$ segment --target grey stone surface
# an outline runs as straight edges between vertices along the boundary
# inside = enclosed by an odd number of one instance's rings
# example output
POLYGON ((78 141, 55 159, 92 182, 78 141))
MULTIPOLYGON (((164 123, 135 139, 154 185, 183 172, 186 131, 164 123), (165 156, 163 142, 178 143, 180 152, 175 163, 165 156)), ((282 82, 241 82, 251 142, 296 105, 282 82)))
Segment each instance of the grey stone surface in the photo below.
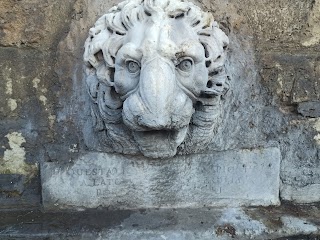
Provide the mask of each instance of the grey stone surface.
POLYGON ((303 102, 298 104, 298 112, 304 116, 309 117, 320 117, 320 101, 312 101, 308 102, 303 102))
POLYGON ((65 165, 57 163, 43 163, 41 167, 42 191, 43 204, 46 209, 80 208, 96 208, 100 206, 113 208, 128 209, 167 207, 194 207, 213 206, 268 205, 279 204, 279 184, 280 152, 278 148, 262 148, 260 149, 231 151, 184 156, 179 156, 173 159, 156 160, 152 161, 143 158, 101 153, 87 153, 72 163, 65 165))
MULTIPOLYGON (((319 202, 320 198, 320 184, 316 183, 312 184, 309 184, 305 186, 301 186, 297 187, 295 186, 284 186, 282 190, 281 191, 281 197, 287 201, 291 201, 295 203, 308 203, 319 202)), ((315 174, 319 175, 319 172, 315 174)))
MULTIPOLYGON (((310 0, 305 1, 289 0, 267 4, 262 0, 234 0, 230 1, 218 0, 191 1, 206 11, 212 12, 221 29, 227 33, 230 42, 226 69, 231 78, 229 91, 221 103, 225 113, 212 141, 206 151, 222 151, 230 149, 247 148, 265 146, 271 141, 279 143, 282 157, 281 170, 281 185, 298 188, 315 183, 320 183, 320 178, 314 173, 319 167, 318 155, 319 147, 314 140, 316 134, 306 118, 302 119, 301 115, 297 113, 295 102, 317 99, 317 77, 319 71, 317 61, 318 44, 308 47, 301 47, 301 41, 305 35, 303 29, 307 30, 304 26, 308 25, 308 18, 318 9, 313 7, 314 1, 310 0), (268 57, 264 62, 257 61, 262 57, 268 57), (307 92, 302 91, 308 86, 307 92), (293 102, 293 93, 296 94, 293 102)), ((58 93, 59 97, 59 103, 55 105, 56 112, 54 149, 51 142, 45 145, 44 156, 49 153, 49 159, 53 161, 66 162, 77 157, 77 153, 68 151, 69 146, 77 145, 80 150, 86 149, 89 143, 93 149, 101 143, 91 134, 90 109, 82 65, 83 45, 87 36, 88 30, 105 11, 122 1, 78 0, 74 7, 78 17, 71 20, 70 29, 66 37, 59 45, 59 56, 55 69, 59 76, 59 81, 62 87, 58 93), (81 141, 86 135, 86 142, 81 141)), ((99 150, 112 151, 110 141, 99 150)), ((308 193, 305 198, 314 199, 314 193, 308 193)), ((195 148, 186 146, 193 153, 195 148)))
POLYGON ((15 193, 21 194, 24 190, 25 175, 15 174, 1 174, 0 177, 0 184, 1 182, 0 188, 0 192, 17 192, 15 193))
MULTIPOLYGON (((213 14, 221 29, 226 32, 230 40, 227 64, 228 73, 231 78, 229 91, 222 102, 225 114, 215 134, 215 139, 208 145, 207 152, 264 146, 271 141, 277 142, 281 150, 281 199, 293 201, 320 201, 320 192, 316 190, 320 180, 320 127, 314 127, 314 119, 299 114, 296 108, 297 104, 308 101, 319 101, 320 74, 319 53, 320 26, 319 22, 320 0, 289 0, 273 1, 257 0, 192 0, 194 4, 213 14)), ((83 45, 90 29, 99 17, 106 13, 107 9, 123 0, 58 0, 54 1, 30 0, 19 1, 4 0, 0 2, 0 101, 0 174, 25 174, 27 180, 22 194, 14 194, 0 193, 0 209, 34 207, 40 205, 40 179, 35 164, 47 161, 63 163, 78 157, 78 152, 87 149, 83 138, 84 134, 93 145, 98 144, 88 134, 93 124, 85 122, 90 118, 85 77, 83 73, 83 45), (8 134, 21 134, 25 142, 13 149, 6 138, 8 134), (12 161, 4 160, 4 154, 10 152, 12 161)), ((9 189, 10 185, 4 187, 9 189)))
POLYGON ((21 211, 0 212, 0 239, 42 239, 59 240, 63 239, 70 240, 150 240, 203 240, 252 239, 256 240, 277 239, 287 240, 292 239, 318 240, 320 236, 320 205, 284 205, 283 206, 271 207, 227 208, 175 209, 158 209, 127 211, 108 211, 104 210, 96 211, 72 212, 68 211, 63 213, 59 212, 21 211))
POLYGON ((282 182, 281 193, 281 199, 289 201, 304 202, 320 202, 320 193, 319 189, 320 181, 320 144, 319 140, 320 124, 319 118, 310 118, 312 119, 297 121, 291 121, 290 126, 284 140, 292 147, 290 148, 284 148, 282 156, 281 171, 281 178, 282 182), (302 131, 305 134, 301 134, 302 131))
MULTIPOLYGON (((298 104, 304 106, 305 102, 315 102, 319 101, 320 94, 319 75, 320 77, 319 62, 319 57, 317 53, 313 52, 304 53, 296 50, 288 53, 271 52, 263 53, 260 59, 262 66, 260 73, 264 84, 270 91, 273 95, 274 101, 283 105, 298 104)), ((309 116, 307 113, 305 116, 309 116)))

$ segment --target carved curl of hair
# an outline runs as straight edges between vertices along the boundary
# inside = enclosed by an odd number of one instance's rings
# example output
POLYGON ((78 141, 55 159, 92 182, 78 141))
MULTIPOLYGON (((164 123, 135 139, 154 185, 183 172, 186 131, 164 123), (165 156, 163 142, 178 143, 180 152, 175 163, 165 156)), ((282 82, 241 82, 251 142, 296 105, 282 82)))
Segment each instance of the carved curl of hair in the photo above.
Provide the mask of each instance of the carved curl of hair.
MULTIPOLYGON (((95 104, 92 109, 92 114, 95 120, 96 130, 108 129, 107 123, 116 124, 120 124, 121 120, 122 102, 113 87, 114 85, 113 78, 115 63, 115 58, 119 49, 122 47, 124 38, 126 34, 136 23, 141 22, 155 14, 162 12, 166 13, 169 18, 183 18, 194 30, 198 34, 199 40, 205 49, 206 64, 209 74, 209 80, 215 81, 217 71, 218 72, 224 71, 224 66, 226 55, 225 50, 229 42, 227 37, 220 29, 210 13, 203 12, 200 8, 191 3, 174 0, 129 0, 123 2, 109 10, 109 12, 98 19, 93 28, 90 29, 89 36, 86 40, 84 58, 87 68, 87 83, 90 95, 95 104)), ((228 89, 228 81, 221 81, 225 84, 224 89, 228 89)))

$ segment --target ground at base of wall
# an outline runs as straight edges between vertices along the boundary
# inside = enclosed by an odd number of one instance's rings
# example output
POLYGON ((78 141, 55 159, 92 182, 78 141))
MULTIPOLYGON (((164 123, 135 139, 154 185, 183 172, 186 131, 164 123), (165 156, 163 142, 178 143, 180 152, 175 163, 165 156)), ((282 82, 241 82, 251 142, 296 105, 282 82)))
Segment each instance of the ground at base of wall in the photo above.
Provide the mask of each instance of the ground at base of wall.
POLYGON ((97 239, 102 240, 106 239, 137 240, 148 239, 155 240, 174 240, 199 239, 203 240, 222 239, 309 239, 315 240, 320 239, 320 204, 304 205, 283 204, 279 207, 230 208, 224 209, 209 208, 195 209, 162 209, 110 211, 106 210, 94 210, 78 212, 43 212, 38 210, 18 211, 0 211, 0 239, 66 239, 71 240, 78 239, 89 240, 97 239))

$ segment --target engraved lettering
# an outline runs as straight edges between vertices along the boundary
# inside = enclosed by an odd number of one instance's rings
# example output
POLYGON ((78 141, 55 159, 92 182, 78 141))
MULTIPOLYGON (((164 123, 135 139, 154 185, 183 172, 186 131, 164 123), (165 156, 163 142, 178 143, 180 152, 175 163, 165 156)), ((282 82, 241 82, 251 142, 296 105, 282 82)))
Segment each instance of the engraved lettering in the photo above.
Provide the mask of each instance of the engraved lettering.
MULTIPOLYGON (((52 186, 49 190, 53 189, 58 192, 57 196, 61 196, 61 190, 66 197, 60 200, 68 204, 65 199, 72 198, 79 202, 80 207, 92 200, 94 206, 110 206, 115 203, 120 206, 122 204, 144 204, 143 199, 137 196, 149 195, 153 207, 159 195, 163 194, 172 195, 183 196, 177 200, 177 205, 181 203, 189 203, 193 206, 198 206, 204 198, 208 204, 217 205, 229 202, 234 204, 252 202, 259 204, 278 203, 279 181, 279 170, 280 160, 278 150, 274 153, 271 149, 266 156, 260 155, 260 151, 247 153, 243 151, 197 155, 186 158, 178 156, 175 160, 154 161, 142 160, 143 157, 134 157, 127 159, 123 156, 116 155, 117 159, 112 155, 100 153, 89 154, 83 163, 79 160, 73 165, 61 167, 51 163, 42 171, 46 171, 43 177, 53 172, 57 180, 49 182, 52 186), (241 156, 233 159, 234 154, 241 156), (132 159, 137 159, 137 165, 132 159), (89 159, 93 161, 91 165, 89 159)), ((307 175, 310 171, 302 169, 302 174, 307 175)), ((320 176, 319 172, 311 172, 316 177, 320 176)), ((51 201, 50 195, 44 196, 51 201)), ((50 191, 43 192, 47 195, 50 191)))
POLYGON ((99 186, 98 182, 97 184, 97 179, 92 179, 93 183, 93 186, 99 186))
POLYGON ((105 187, 106 184, 103 178, 102 177, 101 185, 104 185, 105 187))
POLYGON ((74 170, 72 169, 68 169, 67 172, 68 175, 74 175, 74 170))
POLYGON ((84 180, 82 180, 80 186, 88 186, 87 182, 84 180))
POLYGON ((96 192, 96 196, 99 197, 105 197, 109 195, 110 193, 110 191, 106 188, 102 189, 97 189, 96 192))
POLYGON ((100 197, 102 190, 101 189, 97 189, 97 193, 96 191, 98 197, 99 195, 100 197))
POLYGON ((118 172, 116 168, 109 168, 107 171, 106 176, 109 177, 113 176, 114 175, 118 173, 116 172, 118 172))
POLYGON ((115 179, 115 185, 120 185, 122 183, 121 179, 115 179))

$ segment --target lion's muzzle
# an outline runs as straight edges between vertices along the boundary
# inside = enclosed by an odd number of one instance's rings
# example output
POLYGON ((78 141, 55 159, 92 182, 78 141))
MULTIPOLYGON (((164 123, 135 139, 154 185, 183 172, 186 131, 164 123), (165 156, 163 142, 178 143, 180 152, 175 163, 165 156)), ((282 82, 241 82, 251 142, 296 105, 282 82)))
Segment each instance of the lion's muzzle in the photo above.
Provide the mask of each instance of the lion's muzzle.
POLYGON ((175 73, 175 67, 173 63, 160 56, 157 56, 148 61, 144 61, 141 70, 139 85, 136 91, 132 94, 124 101, 123 110, 123 119, 125 124, 130 128, 136 131, 145 131, 160 130, 164 129, 168 130, 173 129, 180 129, 188 125, 193 112, 192 102, 182 90, 177 85, 175 73))

